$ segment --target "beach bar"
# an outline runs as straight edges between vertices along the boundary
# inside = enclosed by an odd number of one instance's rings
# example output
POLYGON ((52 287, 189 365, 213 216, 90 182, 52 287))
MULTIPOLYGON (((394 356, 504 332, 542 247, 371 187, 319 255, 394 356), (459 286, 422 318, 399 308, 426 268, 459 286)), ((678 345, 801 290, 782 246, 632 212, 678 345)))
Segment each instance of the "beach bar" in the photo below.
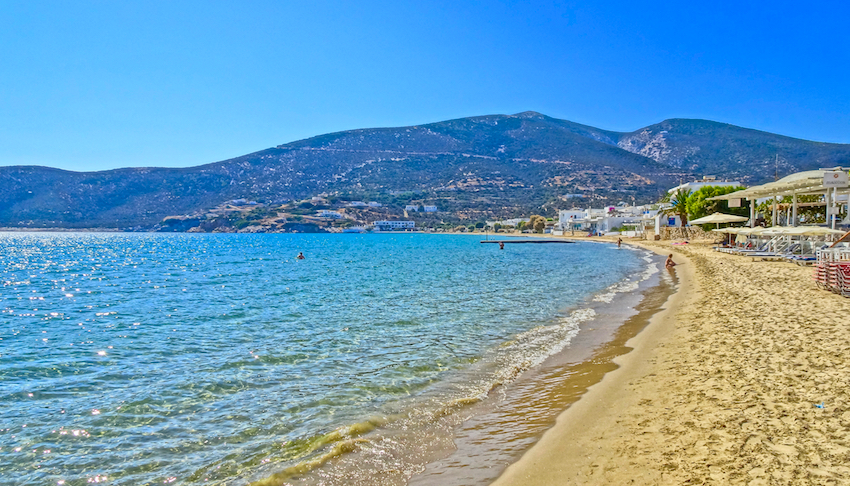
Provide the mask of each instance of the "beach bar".
POLYGON ((785 218, 791 226, 799 226, 798 209, 801 205, 798 201, 798 196, 807 195, 823 195, 824 201, 805 204, 810 205, 825 206, 825 213, 827 217, 827 224, 834 230, 837 225, 850 226, 850 213, 845 209, 848 214, 843 221, 838 221, 840 206, 847 206, 850 195, 848 168, 844 167, 829 168, 795 173, 773 182, 710 198, 709 200, 727 200, 731 205, 744 199, 750 201, 750 226, 754 228, 756 219, 755 210, 755 202, 759 199, 773 199, 773 223, 777 221, 779 211, 777 198, 784 196, 791 196, 792 200, 789 213, 785 218))

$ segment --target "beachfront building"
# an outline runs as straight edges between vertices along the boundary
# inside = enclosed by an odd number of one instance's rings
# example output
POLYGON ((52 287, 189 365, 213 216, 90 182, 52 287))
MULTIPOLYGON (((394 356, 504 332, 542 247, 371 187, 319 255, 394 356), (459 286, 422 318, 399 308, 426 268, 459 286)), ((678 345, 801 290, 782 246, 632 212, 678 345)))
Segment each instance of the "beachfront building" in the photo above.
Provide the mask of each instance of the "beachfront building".
POLYGON ((694 181, 682 184, 679 185, 668 190, 668 194, 673 194, 683 189, 692 192, 694 192, 704 187, 733 187, 744 186, 738 181, 729 181, 731 180, 718 181, 715 176, 704 176, 702 180, 694 181))
POLYGON ((662 233, 662 228, 669 227, 678 228, 682 227, 682 219, 677 215, 660 213, 662 212, 657 212, 652 218, 654 230, 654 234, 659 237, 662 233))
POLYGON ((510 219, 497 221, 485 221, 485 225, 494 230, 497 223, 503 227, 516 227, 521 221, 526 223, 530 222, 530 218, 514 218, 510 219))
POLYGON ((415 221, 375 221, 373 224, 375 231, 410 231, 415 229, 415 221))
POLYGON ((848 206, 850 199, 850 170, 846 167, 836 167, 834 168, 800 172, 785 177, 777 181, 711 198, 711 200, 728 200, 730 205, 741 206, 741 201, 745 199, 751 201, 750 227, 754 227, 756 222, 755 208, 757 201, 772 200, 772 221, 777 222, 784 219, 787 226, 797 226, 801 223, 798 214, 799 203, 797 197, 804 195, 817 195, 823 197, 820 201, 806 205, 823 206, 828 226, 834 229, 838 227, 850 227, 850 212, 848 206), (792 202, 782 209, 777 199, 790 195, 792 202), (842 212, 847 216, 842 220, 838 218, 842 212))
POLYGON ((579 210, 575 209, 569 210, 560 210, 558 220, 554 230, 554 234, 561 234, 579 232, 584 232, 596 234, 598 230, 598 226, 605 214, 604 209, 597 209, 589 208, 584 210, 579 210))
POLYGON ((592 234, 605 234, 618 230, 629 236, 635 236, 644 232, 646 228, 655 225, 654 219, 659 209, 646 206, 629 206, 622 204, 598 209, 590 208, 583 210, 572 209, 559 211, 558 221, 553 228, 553 233, 562 235, 567 233, 584 232, 592 234))

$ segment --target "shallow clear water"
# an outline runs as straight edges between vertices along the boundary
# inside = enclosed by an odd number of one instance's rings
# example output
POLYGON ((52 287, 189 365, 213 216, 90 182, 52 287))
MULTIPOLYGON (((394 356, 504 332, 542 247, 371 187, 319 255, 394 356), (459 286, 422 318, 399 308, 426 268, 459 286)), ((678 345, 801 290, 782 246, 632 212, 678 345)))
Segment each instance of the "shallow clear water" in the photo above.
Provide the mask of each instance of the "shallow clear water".
POLYGON ((612 289, 624 289, 646 269, 639 252, 617 250, 615 246, 585 243, 532 245, 481 245, 478 237, 411 234, 369 235, 5 234, 0 239, 0 484, 92 484, 241 484, 317 455, 334 440, 333 430, 373 421, 387 420, 422 402, 445 403, 479 395, 563 347, 576 332, 585 302, 608 298, 612 289), (294 259, 300 250, 307 259, 294 259))

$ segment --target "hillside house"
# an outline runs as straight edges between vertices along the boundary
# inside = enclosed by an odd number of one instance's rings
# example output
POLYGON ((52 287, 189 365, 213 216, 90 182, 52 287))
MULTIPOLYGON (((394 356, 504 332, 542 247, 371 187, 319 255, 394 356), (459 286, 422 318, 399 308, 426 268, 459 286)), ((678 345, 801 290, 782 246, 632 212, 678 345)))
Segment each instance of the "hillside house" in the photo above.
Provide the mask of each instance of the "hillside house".
POLYGON ((335 211, 329 210, 321 210, 318 215, 319 217, 335 219, 341 219, 345 216, 335 211))

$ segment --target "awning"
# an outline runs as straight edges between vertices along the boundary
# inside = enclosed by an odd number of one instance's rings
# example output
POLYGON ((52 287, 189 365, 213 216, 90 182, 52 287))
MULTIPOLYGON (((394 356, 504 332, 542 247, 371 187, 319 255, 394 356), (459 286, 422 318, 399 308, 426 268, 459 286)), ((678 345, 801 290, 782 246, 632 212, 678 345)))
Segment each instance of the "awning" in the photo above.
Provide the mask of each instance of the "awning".
POLYGON ((776 181, 727 194, 708 198, 708 200, 752 199, 786 195, 795 193, 800 194, 820 194, 824 193, 829 189, 823 186, 823 178, 825 172, 848 170, 845 168, 838 167, 831 169, 823 169, 801 172, 790 175, 776 181))

